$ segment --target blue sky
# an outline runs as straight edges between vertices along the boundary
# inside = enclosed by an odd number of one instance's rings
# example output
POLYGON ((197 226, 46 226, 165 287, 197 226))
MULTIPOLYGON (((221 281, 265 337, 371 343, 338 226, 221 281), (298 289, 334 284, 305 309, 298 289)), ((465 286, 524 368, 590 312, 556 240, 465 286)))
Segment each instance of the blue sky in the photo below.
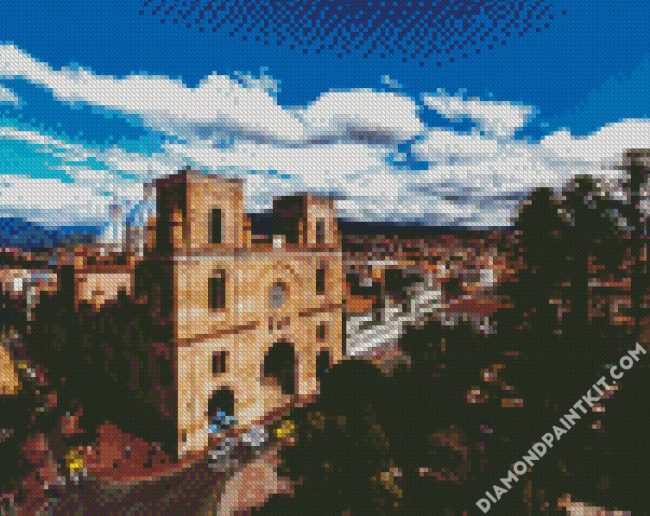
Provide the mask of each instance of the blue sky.
POLYGON ((272 196, 301 189, 339 195, 341 211, 351 218, 476 226, 507 224, 517 202, 532 186, 559 186, 577 171, 615 176, 614 163, 627 146, 650 146, 648 115, 650 111, 650 50, 647 43, 650 14, 643 1, 551 0, 539 32, 532 30, 489 49, 481 44, 465 58, 452 52, 454 62, 436 57, 403 61, 399 55, 364 57, 361 51, 339 56, 336 48, 317 54, 307 49, 243 40, 226 29, 200 32, 143 11, 141 0, 71 2, 64 0, 3 0, 0 11, 0 215, 16 215, 47 224, 96 223, 106 219, 108 203, 116 200, 130 206, 138 201, 142 182, 188 164, 202 169, 247 177, 246 197, 250 210, 267 209, 272 196))

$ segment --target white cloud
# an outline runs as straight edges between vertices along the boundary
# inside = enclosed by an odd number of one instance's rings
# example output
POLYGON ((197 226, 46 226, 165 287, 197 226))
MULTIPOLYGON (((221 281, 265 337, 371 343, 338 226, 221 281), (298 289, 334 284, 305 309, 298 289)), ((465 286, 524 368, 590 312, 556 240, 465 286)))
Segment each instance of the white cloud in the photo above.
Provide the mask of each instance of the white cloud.
POLYGON ((464 118, 468 118, 476 122, 482 131, 501 137, 510 137, 527 123, 533 113, 533 109, 529 106, 508 102, 488 100, 482 100, 478 98, 465 98, 461 96, 448 95, 440 89, 436 94, 424 95, 423 100, 426 106, 434 110, 443 116, 451 120, 460 120, 464 118))
POLYGON ((81 161, 93 156, 83 145, 69 143, 40 132, 29 130, 23 130, 8 126, 0 127, 0 140, 15 140, 22 141, 43 149, 47 152, 54 156, 65 156, 68 160, 81 161))
POLYGON ((242 142, 225 149, 197 144, 193 145, 171 144, 165 146, 165 154, 173 161, 191 163, 199 168, 244 176, 247 180, 246 193, 250 208, 256 210, 270 207, 271 195, 262 197, 256 189, 260 186, 260 176, 278 186, 280 181, 288 187, 282 193, 299 190, 307 190, 315 192, 333 192, 358 198, 361 191, 351 186, 356 184, 367 189, 375 185, 386 188, 380 175, 387 169, 386 159, 389 153, 384 147, 352 143, 287 147, 242 142), (249 175, 250 171, 260 172, 262 175, 249 175))
POLYGON ((15 175, 0 175, 0 216, 20 216, 49 226, 68 225, 87 222, 94 223, 105 219, 108 212, 108 198, 99 194, 97 190, 86 185, 65 183, 51 179, 39 179, 15 175))
MULTIPOLYGON (((126 180, 118 174, 119 168, 109 166, 109 170, 99 170, 95 167, 91 168, 86 164, 90 157, 101 162, 110 162, 104 156, 122 155, 124 162, 135 162, 146 160, 145 156, 113 148, 106 150, 88 148, 80 144, 70 143, 36 131, 22 130, 12 127, 0 127, 0 149, 4 141, 21 141, 30 144, 33 153, 25 156, 28 163, 41 154, 45 164, 50 161, 48 156, 61 158, 61 164, 45 165, 67 174, 73 181, 65 181, 13 174, 0 174, 0 216, 19 216, 48 225, 62 225, 80 223, 94 224, 106 220, 109 202, 113 199, 117 199, 124 203, 132 203, 141 197, 141 181, 147 174, 142 175, 140 180, 126 180)), ((22 159, 19 155, 14 159, 22 159)))
POLYGON ((418 108, 413 99, 393 92, 381 92, 365 89, 359 89, 342 92, 326 92, 304 111, 304 120, 310 137, 317 140, 344 140, 389 143, 399 142, 411 139, 423 131, 424 127, 418 115, 418 108))
POLYGON ((416 158, 429 162, 428 170, 409 182, 408 188, 419 193, 420 197, 429 197, 434 205, 439 197, 455 200, 476 225, 507 225, 518 204, 517 199, 527 194, 532 188, 540 186, 560 188, 576 174, 590 174, 612 181, 622 176, 618 166, 626 149, 633 147, 650 148, 650 120, 626 120, 607 125, 587 136, 576 137, 566 130, 555 131, 537 143, 514 139, 493 138, 473 132, 465 135, 446 131, 432 130, 423 141, 414 145, 412 151, 416 158))
POLYGON ((109 201, 114 197, 129 205, 141 196, 141 182, 153 176, 166 175, 189 163, 201 169, 245 178, 246 209, 257 211, 270 208, 272 197, 299 191, 332 192, 342 197, 338 204, 341 214, 351 218, 373 220, 416 221, 432 224, 459 224, 485 226, 508 224, 520 198, 537 186, 562 187, 575 173, 590 173, 616 179, 622 173, 616 168, 627 147, 650 147, 650 120, 628 120, 606 126, 588 136, 576 137, 565 131, 557 131, 538 142, 496 139, 475 133, 461 134, 433 128, 426 137, 411 148, 415 158, 428 162, 428 168, 422 172, 390 165, 391 150, 382 146, 352 143, 290 147, 241 141, 227 148, 216 148, 206 143, 168 144, 158 153, 151 155, 128 152, 117 147, 92 150, 33 132, 2 128, 0 135, 31 142, 48 152, 59 153, 65 158, 93 156, 110 170, 93 170, 78 164, 69 165, 66 170, 75 181, 72 185, 56 181, 0 176, 0 207, 5 215, 17 209, 34 220, 53 223, 105 220, 109 201), (136 179, 125 179, 120 172, 135 174, 136 179))
POLYGON ((412 151, 422 160, 442 164, 457 160, 472 161, 495 158, 499 151, 499 144, 496 140, 483 137, 476 131, 466 134, 458 133, 452 130, 438 129, 431 129, 422 140, 415 143, 412 147, 412 151))
POLYGON ((56 70, 34 58, 13 45, 1 45, 0 50, 0 77, 7 79, 19 77, 49 89, 57 100, 69 102, 82 102, 132 115, 141 116, 145 124, 155 129, 174 132, 185 136, 192 131, 201 131, 207 134, 220 131, 239 134, 246 137, 284 141, 303 141, 303 126, 292 113, 280 107, 273 96, 262 84, 215 74, 206 77, 194 88, 187 87, 180 81, 161 76, 131 75, 121 78, 97 75, 87 70, 66 68, 56 70))
POLYGON ((540 147, 553 158, 565 161, 584 168, 595 170, 600 169, 607 170, 619 163, 622 154, 626 149, 635 148, 650 148, 650 119, 630 119, 605 125, 597 131, 588 136, 580 137, 573 137, 568 130, 561 130, 546 136, 540 143, 540 147))
POLYGON ((36 132, 0 126, 0 140, 24 140, 44 154, 62 158, 61 168, 73 179, 72 183, 0 174, 0 215, 18 211, 35 220, 56 223, 105 220, 108 204, 114 197, 129 205, 141 195, 141 182, 172 173, 187 164, 207 171, 245 177, 247 209, 258 211, 270 207, 272 197, 297 191, 330 192, 342 197, 337 205, 344 216, 360 219, 426 222, 432 224, 507 225, 520 199, 534 186, 562 187, 575 173, 592 173, 615 179, 621 172, 615 167, 628 147, 650 147, 650 120, 625 120, 604 126, 588 136, 576 137, 567 130, 554 131, 536 143, 513 136, 526 124, 533 110, 530 106, 438 94, 425 96, 424 104, 452 120, 471 118, 479 126, 467 132, 426 126, 421 121, 417 102, 397 91, 352 90, 326 92, 306 107, 281 107, 277 101, 278 83, 269 77, 210 75, 193 88, 166 77, 132 75, 122 78, 96 75, 86 70, 55 70, 11 45, 0 46, 0 80, 21 77, 47 88, 61 101, 82 102, 140 116, 150 127, 187 137, 187 141, 165 144, 154 154, 129 152, 118 146, 94 148, 36 132), (427 163, 426 170, 410 169, 411 158, 427 163), (227 147, 212 144, 224 134, 230 137, 227 147), (397 143, 413 140, 410 149, 397 151, 397 143), (88 166, 89 159, 100 161, 107 171, 88 166))
POLYGON ((304 109, 283 108, 276 100, 277 83, 264 74, 259 78, 241 74, 231 77, 214 73, 206 77, 195 87, 188 87, 180 81, 161 76, 131 75, 122 78, 98 75, 81 68, 56 70, 34 58, 14 45, 0 45, 0 78, 10 79, 19 77, 49 89, 57 100, 68 102, 81 102, 140 117, 146 125, 154 129, 183 136, 214 140, 230 136, 242 139, 289 144, 305 144, 314 138, 339 139, 364 137, 371 141, 391 142, 410 138, 423 128, 417 116, 415 103, 410 99, 393 93, 358 90, 327 93, 304 109))
POLYGON ((9 104, 18 105, 20 101, 13 91, 5 87, 0 84, 0 104, 9 104))

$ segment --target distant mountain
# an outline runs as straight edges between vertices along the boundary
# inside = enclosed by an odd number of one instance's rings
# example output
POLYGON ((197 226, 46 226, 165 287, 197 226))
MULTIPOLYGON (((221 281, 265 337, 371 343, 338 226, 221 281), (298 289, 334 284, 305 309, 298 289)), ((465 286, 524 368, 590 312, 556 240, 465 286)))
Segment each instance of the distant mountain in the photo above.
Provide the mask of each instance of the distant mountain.
MULTIPOLYGON (((340 218, 339 223, 340 232, 344 235, 382 235, 391 236, 395 235, 402 238, 421 238, 444 234, 477 234, 492 230, 507 230, 512 229, 507 227, 470 228, 457 226, 427 226, 419 224, 414 224, 391 222, 380 222, 354 221, 340 218)), ((253 234, 271 235, 272 231, 272 213, 268 212, 249 213, 252 225, 253 234)))
POLYGON ((47 228, 43 226, 18 217, 0 217, 0 247, 17 247, 29 250, 43 248, 49 248, 68 243, 88 243, 97 235, 99 228, 92 226, 63 226, 55 228, 47 228))
MULTIPOLYGON (((88 243, 99 234, 100 228, 93 226, 63 226, 55 228, 50 228, 16 217, 0 217, 0 247, 19 247, 25 249, 49 248, 67 243, 88 243)), ((342 234, 386 235, 390 236, 394 235, 404 238, 420 238, 443 234, 460 233, 466 234, 477 233, 492 229, 496 230, 508 228, 470 228, 439 226, 425 226, 416 224, 352 221, 344 219, 339 219, 339 227, 342 234)), ((253 234, 271 235, 272 231, 272 213, 250 213, 253 234)))

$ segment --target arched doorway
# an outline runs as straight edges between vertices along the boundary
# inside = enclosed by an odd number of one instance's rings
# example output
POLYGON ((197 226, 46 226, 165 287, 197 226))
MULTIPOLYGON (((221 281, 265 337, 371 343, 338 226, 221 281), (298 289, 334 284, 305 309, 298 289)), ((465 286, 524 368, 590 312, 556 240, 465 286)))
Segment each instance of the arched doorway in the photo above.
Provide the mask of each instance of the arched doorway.
POLYGON ((208 401, 208 420, 211 421, 216 418, 219 412, 223 412, 227 416, 234 416, 234 392, 230 389, 226 388, 222 388, 214 391, 208 401))
POLYGON ((274 344, 266 354, 264 358, 263 369, 263 376, 266 378, 274 378, 277 382, 283 394, 295 394, 295 376, 296 372, 295 361, 295 352, 292 344, 285 341, 281 341, 274 344))
POLYGON ((317 380, 321 381, 324 375, 328 372, 331 367, 331 355, 329 349, 324 349, 319 352, 316 356, 316 370, 317 380))

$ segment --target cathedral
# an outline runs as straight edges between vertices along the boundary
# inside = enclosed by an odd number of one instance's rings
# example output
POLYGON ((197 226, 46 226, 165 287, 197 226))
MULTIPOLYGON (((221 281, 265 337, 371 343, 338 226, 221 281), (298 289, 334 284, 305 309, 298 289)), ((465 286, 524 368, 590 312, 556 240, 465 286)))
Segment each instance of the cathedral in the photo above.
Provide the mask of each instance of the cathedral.
POLYGON ((253 236, 250 221, 244 210, 243 181, 185 169, 177 174, 156 180, 155 241, 139 265, 135 277, 135 295, 146 300, 150 315, 156 323, 159 340, 152 350, 156 367, 153 385, 161 412, 171 415, 177 427, 177 454, 181 457, 190 452, 203 450, 208 445, 210 424, 218 413, 232 415, 237 425, 246 426, 262 420, 265 415, 291 403, 299 397, 307 397, 318 392, 319 379, 329 367, 341 360, 343 336, 343 288, 341 244, 333 199, 306 194, 276 198, 273 204, 273 235, 253 236))

